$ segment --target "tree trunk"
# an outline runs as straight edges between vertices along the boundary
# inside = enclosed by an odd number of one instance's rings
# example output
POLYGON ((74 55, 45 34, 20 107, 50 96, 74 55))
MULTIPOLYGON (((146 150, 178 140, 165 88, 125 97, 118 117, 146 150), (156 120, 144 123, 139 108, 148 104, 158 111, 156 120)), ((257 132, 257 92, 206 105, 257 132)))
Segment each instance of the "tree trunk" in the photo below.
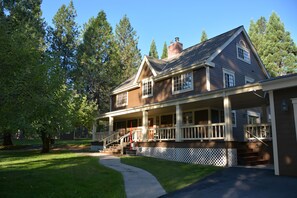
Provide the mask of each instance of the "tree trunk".
POLYGON ((11 133, 7 132, 5 132, 3 136, 3 146, 12 146, 13 145, 11 137, 11 133))
POLYGON ((44 131, 42 131, 41 134, 42 144, 43 142, 42 147, 41 153, 49 153, 50 149, 50 135, 48 134, 44 131))

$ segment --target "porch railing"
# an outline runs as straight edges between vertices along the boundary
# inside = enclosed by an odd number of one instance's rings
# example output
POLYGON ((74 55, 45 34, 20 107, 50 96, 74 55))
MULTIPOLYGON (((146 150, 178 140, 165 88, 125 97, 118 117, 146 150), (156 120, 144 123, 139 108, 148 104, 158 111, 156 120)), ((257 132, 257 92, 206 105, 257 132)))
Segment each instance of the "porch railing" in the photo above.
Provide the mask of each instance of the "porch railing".
POLYGON ((103 142, 103 147, 105 148, 109 145, 117 141, 119 141, 120 137, 120 133, 119 132, 115 132, 113 133, 102 140, 103 142))
POLYGON ((176 132, 176 128, 174 127, 167 127, 165 128, 157 128, 155 129, 154 138, 156 140, 175 140, 176 132))
POLYGON ((201 125, 185 126, 181 127, 182 139, 185 140, 207 140, 220 139, 224 139, 225 137, 225 124, 223 123, 217 123, 215 124, 201 125))
POLYGON ((245 136, 246 140, 257 140, 255 139, 264 140, 270 140, 272 139, 271 126, 270 124, 250 124, 248 125, 244 125, 245 136))

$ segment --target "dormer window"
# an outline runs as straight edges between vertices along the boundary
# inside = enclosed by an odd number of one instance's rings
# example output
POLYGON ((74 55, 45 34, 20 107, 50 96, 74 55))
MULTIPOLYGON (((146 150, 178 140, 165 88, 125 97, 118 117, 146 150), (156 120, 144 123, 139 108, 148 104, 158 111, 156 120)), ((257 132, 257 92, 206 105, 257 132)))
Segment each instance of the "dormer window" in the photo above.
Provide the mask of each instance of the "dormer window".
POLYGON ((241 41, 236 45, 237 49, 237 58, 250 64, 251 63, 250 56, 250 52, 248 48, 247 49, 245 42, 243 40, 239 40, 241 41))
POLYGON ((172 79, 172 90, 173 94, 176 94, 184 92, 193 90, 193 72, 187 72, 189 73, 184 73, 180 75, 174 76, 172 79))
POLYGON ((142 98, 145 98, 153 96, 153 80, 149 78, 147 79, 142 80, 142 98))
POLYGON ((124 93, 120 93, 116 95, 116 106, 118 107, 122 107, 127 105, 128 103, 127 94, 128 96, 127 92, 122 92, 124 93))

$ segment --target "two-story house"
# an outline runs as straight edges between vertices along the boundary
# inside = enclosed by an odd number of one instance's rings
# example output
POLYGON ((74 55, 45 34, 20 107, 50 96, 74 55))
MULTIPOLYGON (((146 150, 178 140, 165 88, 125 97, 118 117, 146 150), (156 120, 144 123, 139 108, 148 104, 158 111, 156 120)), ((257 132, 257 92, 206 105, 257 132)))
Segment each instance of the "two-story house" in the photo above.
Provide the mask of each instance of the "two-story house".
MULTIPOLYGON (((247 140, 257 139, 261 145, 257 147, 258 151, 262 145, 261 140, 270 138, 270 126, 268 122, 267 99, 258 82, 270 78, 243 26, 236 28, 183 50, 183 45, 177 37, 168 48, 168 58, 161 60, 145 56, 136 74, 115 88, 111 94, 110 105, 110 112, 100 115, 97 119, 97 125, 106 122, 108 132, 101 132, 97 133, 94 127, 93 140, 98 139, 98 134, 104 142, 106 147, 114 142, 127 141, 127 137, 131 135, 138 154, 180 161, 204 164, 210 164, 222 166, 237 164, 237 158, 241 149, 255 146, 247 140)), ((269 152, 262 155, 268 160, 271 154, 269 152)))

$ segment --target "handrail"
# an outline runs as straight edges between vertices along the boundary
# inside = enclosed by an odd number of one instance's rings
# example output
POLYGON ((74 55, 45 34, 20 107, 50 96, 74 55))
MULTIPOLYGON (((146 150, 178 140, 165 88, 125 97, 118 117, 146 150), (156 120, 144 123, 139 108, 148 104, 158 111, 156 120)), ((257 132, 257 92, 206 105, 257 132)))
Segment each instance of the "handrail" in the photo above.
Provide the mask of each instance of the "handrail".
POLYGON ((270 146, 256 136, 247 130, 246 131, 246 132, 253 136, 253 137, 262 143, 266 146, 268 147, 270 146))
POLYGON ((116 132, 112 134, 103 139, 103 148, 107 148, 105 147, 119 140, 119 132, 116 132))

